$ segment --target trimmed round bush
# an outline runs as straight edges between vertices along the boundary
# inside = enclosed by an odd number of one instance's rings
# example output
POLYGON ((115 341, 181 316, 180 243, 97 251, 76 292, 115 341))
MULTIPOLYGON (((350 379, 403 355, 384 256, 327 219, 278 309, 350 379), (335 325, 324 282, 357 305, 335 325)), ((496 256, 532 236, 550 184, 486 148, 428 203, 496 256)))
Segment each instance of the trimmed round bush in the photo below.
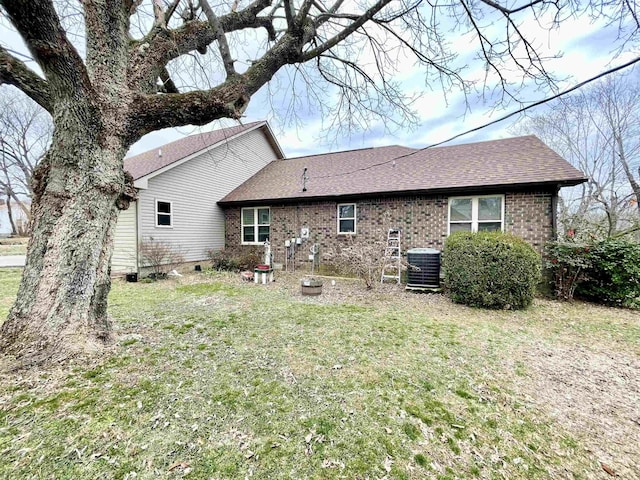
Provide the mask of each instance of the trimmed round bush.
POLYGON ((541 273, 541 256, 527 243, 515 235, 499 232, 456 232, 446 239, 443 255, 443 267, 445 275, 445 283, 454 302, 491 309, 522 309, 528 307, 532 302, 541 273))

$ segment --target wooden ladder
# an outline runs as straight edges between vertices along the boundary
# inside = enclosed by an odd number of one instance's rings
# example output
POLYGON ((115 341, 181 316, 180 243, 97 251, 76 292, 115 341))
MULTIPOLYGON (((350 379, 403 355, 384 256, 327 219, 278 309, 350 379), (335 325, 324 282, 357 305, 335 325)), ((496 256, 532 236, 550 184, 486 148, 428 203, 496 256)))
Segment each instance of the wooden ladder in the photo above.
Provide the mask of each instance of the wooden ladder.
POLYGON ((401 230, 397 228, 389 228, 387 236, 387 243, 385 249, 383 266, 381 276, 381 283, 383 283, 387 280, 394 279, 398 285, 401 281, 401 230))

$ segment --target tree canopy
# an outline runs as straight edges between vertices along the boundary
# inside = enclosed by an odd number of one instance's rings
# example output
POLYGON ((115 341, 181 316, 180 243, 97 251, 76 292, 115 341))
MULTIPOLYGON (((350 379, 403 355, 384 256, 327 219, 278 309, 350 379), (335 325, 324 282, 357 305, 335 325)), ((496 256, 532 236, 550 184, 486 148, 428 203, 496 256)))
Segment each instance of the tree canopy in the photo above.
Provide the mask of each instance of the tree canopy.
POLYGON ((336 118, 335 124, 364 122, 374 116, 401 123, 415 121, 411 93, 400 91, 394 75, 407 64, 424 67, 426 88, 440 87, 444 90, 481 88, 497 101, 515 97, 524 80, 553 85, 553 75, 546 70, 541 38, 529 38, 532 23, 552 29, 576 15, 617 25, 621 49, 629 50, 636 45, 638 24, 635 5, 625 2, 594 2, 586 3, 533 1, 500 3, 489 0, 467 0, 459 2, 389 1, 366 2, 344 1, 239 1, 210 4, 208 0, 96 1, 73 2, 41 0, 0 2, 12 26, 22 35, 38 67, 34 70, 8 47, 0 47, 0 82, 14 84, 51 113, 66 89, 86 94, 123 88, 130 94, 132 107, 126 127, 132 139, 159 128, 192 124, 201 125, 218 118, 239 118, 253 95, 282 69, 295 78, 293 94, 313 99, 336 118), (340 91, 335 104, 327 105, 326 86, 331 86, 340 91), (468 40, 463 51, 451 45, 457 36, 468 40), (469 68, 484 70, 484 80, 479 82, 478 72, 469 68))

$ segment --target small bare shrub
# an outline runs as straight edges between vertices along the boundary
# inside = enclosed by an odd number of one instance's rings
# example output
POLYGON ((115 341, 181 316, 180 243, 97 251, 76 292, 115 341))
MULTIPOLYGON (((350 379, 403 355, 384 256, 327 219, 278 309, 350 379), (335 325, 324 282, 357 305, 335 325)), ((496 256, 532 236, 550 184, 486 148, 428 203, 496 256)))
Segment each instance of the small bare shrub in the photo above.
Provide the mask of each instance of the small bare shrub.
POLYGON ((333 265, 338 271, 352 274, 364 281, 368 289, 371 289, 376 283, 380 281, 382 269, 385 264, 384 252, 385 253, 386 242, 357 240, 350 238, 347 245, 335 248, 336 247, 329 248, 326 253, 327 262, 333 265))
POLYGON ((150 239, 139 243, 139 253, 142 267, 150 268, 152 272, 152 277, 159 278, 165 277, 168 272, 174 269, 180 264, 184 262, 184 258, 182 254, 174 250, 168 245, 160 241, 150 239))
POLYGON ((210 261, 214 270, 223 271, 229 271, 236 272, 240 270, 240 267, 237 258, 227 249, 223 248, 221 249, 213 249, 208 251, 207 254, 210 261))
POLYGON ((255 247, 243 249, 238 258, 238 262, 242 269, 254 270, 257 265, 264 264, 264 247, 255 246, 255 247))
POLYGON ((256 266, 263 263, 264 259, 264 251, 263 247, 257 246, 244 246, 236 248, 226 248, 208 251, 208 256, 212 263, 212 268, 223 271, 254 270, 256 266))

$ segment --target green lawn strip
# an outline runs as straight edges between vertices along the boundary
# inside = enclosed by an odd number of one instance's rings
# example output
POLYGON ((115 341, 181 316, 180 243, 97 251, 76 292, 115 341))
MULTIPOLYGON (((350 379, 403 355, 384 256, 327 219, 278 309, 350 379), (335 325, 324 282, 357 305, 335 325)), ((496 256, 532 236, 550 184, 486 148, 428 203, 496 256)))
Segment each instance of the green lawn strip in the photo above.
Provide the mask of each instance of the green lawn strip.
POLYGON ((19 242, 14 244, 0 244, 0 256, 11 255, 26 255, 27 245, 26 243, 20 244, 19 242))
POLYGON ((21 269, 4 268, 0 268, 0 324, 2 324, 15 300, 18 289, 19 281, 20 281, 21 269))
POLYGON ((451 305, 445 311, 399 304, 371 305, 322 305, 290 297, 286 291, 232 283, 230 276, 205 276, 145 284, 114 283, 110 311, 118 327, 119 343, 111 356, 89 367, 76 366, 54 389, 42 393, 38 385, 0 384, 0 478, 125 478, 135 471, 138 479, 189 474, 189 478, 374 478, 552 478, 570 471, 577 478, 593 466, 578 442, 533 406, 512 393, 509 377, 525 367, 508 361, 509 352, 534 338, 541 329, 557 342, 563 336, 538 325, 536 306, 531 318, 510 312, 487 312, 451 305))
POLYGON ((573 303, 555 301, 543 299, 536 299, 532 307, 522 311, 499 311, 485 310, 456 305, 448 305, 433 313, 443 319, 470 325, 472 329, 479 328, 490 328, 509 336, 519 343, 526 343, 535 338, 556 344, 581 344, 593 349, 604 351, 612 349, 639 353, 640 337, 640 312, 635 310, 613 308, 577 301, 573 303), (598 338, 598 342, 593 341, 594 335, 598 338))
POLYGON ((573 303, 564 303, 546 300, 536 302, 535 315, 532 319, 537 329, 546 331, 550 338, 556 338, 562 342, 573 340, 595 348, 606 350, 612 348, 630 350, 640 354, 640 311, 608 307, 577 301, 573 303), (594 336, 598 338, 598 342, 593 342, 594 336))

